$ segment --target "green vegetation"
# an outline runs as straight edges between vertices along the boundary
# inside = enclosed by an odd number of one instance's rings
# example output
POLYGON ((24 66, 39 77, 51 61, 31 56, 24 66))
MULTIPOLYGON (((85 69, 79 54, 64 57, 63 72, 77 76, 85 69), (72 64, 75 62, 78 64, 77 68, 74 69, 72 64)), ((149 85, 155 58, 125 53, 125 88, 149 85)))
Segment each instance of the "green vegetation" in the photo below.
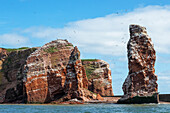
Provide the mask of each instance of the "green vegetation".
POLYGON ((86 74, 88 79, 92 78, 89 76, 94 72, 91 70, 86 69, 86 74))
POLYGON ((87 78, 90 79, 98 78, 100 75, 93 75, 94 70, 98 68, 95 64, 83 64, 83 65, 85 69, 87 78))
POLYGON ((55 47, 51 47, 43 50, 48 53, 53 53, 58 51, 59 50, 55 47))
POLYGON ((93 66, 94 65, 87 65, 89 66, 84 66, 85 68, 87 78, 89 79, 93 78, 91 76, 95 69, 93 66))
POLYGON ((73 48, 73 45, 72 44, 69 44, 65 46, 72 46, 73 48))
POLYGON ((96 95, 97 95, 97 94, 89 90, 89 89, 84 88, 82 89, 87 90, 92 93, 96 95))
POLYGON ((90 79, 99 78, 100 75, 93 75, 94 70, 98 68, 99 68, 99 64, 93 63, 93 61, 97 61, 99 59, 82 59, 81 58, 82 62, 87 61, 91 61, 91 63, 83 63, 83 65, 85 69, 87 78, 90 79))
POLYGON ((33 52, 38 49, 36 48, 31 48, 32 52, 33 52))
POLYGON ((23 47, 19 48, 4 48, 8 51, 6 52, 11 52, 19 50, 29 49, 29 47, 23 47))
POLYGON ((97 61, 99 59, 81 59, 81 61, 97 61))
POLYGON ((90 92, 96 95, 97 95, 97 94, 89 90, 88 91, 90 92))

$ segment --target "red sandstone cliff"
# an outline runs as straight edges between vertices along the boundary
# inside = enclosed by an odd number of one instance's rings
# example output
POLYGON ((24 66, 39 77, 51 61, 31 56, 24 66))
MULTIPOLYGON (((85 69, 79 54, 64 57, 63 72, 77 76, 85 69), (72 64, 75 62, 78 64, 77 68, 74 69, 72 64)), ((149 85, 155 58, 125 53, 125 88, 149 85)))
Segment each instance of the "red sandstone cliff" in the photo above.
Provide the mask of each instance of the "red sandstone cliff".
POLYGON ((41 103, 48 102, 58 100, 58 99, 64 101, 75 98, 81 100, 86 101, 90 99, 95 99, 95 95, 89 91, 87 90, 88 86, 88 83, 85 71, 80 59, 80 53, 77 47, 73 47, 73 45, 66 40, 57 40, 49 43, 48 43, 42 47, 37 50, 28 57, 26 66, 25 67, 25 84, 27 96, 27 102, 43 102, 41 103))
POLYGON ((91 76, 101 75, 97 77, 99 78, 93 77, 87 80, 86 72, 88 72, 88 69, 85 69, 80 58, 80 52, 77 47, 73 47, 73 45, 66 40, 58 40, 60 39, 50 42, 39 48, 33 48, 11 49, 6 49, 0 48, 0 103, 19 103, 23 102, 34 103, 46 103, 54 101, 59 102, 71 100, 90 101, 88 100, 98 99, 95 93, 103 95, 103 96, 112 95, 111 78, 111 73, 109 67, 108 69, 108 64, 103 61, 99 60, 95 63, 99 65, 91 76), (88 85, 91 87, 90 83, 93 81, 93 86, 94 86, 93 90, 89 91, 88 85), (104 84, 99 87, 97 83, 104 84))
POLYGON ((66 77, 67 70, 66 68, 68 64, 71 53, 72 52, 74 48, 72 44, 65 40, 57 40, 46 44, 37 50, 28 57, 26 66, 25 67, 26 72, 25 73, 25 84, 27 96, 27 102, 40 102, 44 103, 45 102, 49 102, 52 100, 54 100, 60 98, 64 95, 65 95, 64 88, 66 77))
POLYGON ((67 96, 63 98, 68 99, 73 99, 75 98, 79 100, 88 101, 94 99, 96 99, 97 95, 96 95, 92 93, 88 90, 88 81, 86 75, 85 70, 82 64, 80 57, 80 53, 77 47, 76 46, 71 54, 69 62, 67 66, 67 71, 65 85, 65 92, 67 96))
POLYGON ((21 103, 19 102, 24 102, 24 98, 23 83, 23 75, 22 73, 24 69, 24 66, 26 62, 27 57, 33 52, 37 49, 35 48, 29 48, 23 49, 25 48, 15 49, 8 49, 0 48, 0 103, 7 102, 16 102, 21 103))
POLYGON ((102 60, 94 59, 84 59, 86 60, 82 60, 82 63, 85 68, 87 77, 88 79, 88 89, 93 92, 97 94, 100 94, 102 96, 113 96, 112 82, 111 71, 109 67, 109 64, 106 62, 102 60))
POLYGON ((156 101, 153 100, 149 101, 149 99, 142 101, 141 99, 137 100, 133 99, 134 97, 138 96, 139 97, 151 97, 155 95, 153 94, 156 94, 158 90, 157 79, 157 75, 155 75, 155 71, 154 67, 156 58, 156 53, 154 49, 153 44, 150 37, 147 35, 146 28, 138 25, 130 25, 130 39, 127 46, 128 52, 128 58, 129 70, 129 74, 126 79, 123 85, 124 96, 117 102, 121 103, 151 103, 156 101), (133 100, 133 102, 132 102, 132 98, 133 100))

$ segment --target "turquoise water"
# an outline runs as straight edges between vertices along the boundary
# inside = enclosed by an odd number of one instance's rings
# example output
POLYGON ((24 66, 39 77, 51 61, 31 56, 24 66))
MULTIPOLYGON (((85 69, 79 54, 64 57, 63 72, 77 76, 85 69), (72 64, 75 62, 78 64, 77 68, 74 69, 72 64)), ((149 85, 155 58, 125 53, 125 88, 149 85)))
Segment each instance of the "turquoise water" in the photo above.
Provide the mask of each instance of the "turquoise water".
POLYGON ((123 113, 127 112, 136 113, 150 113, 157 112, 170 113, 170 104, 151 104, 133 105, 128 105, 110 104, 91 104, 87 105, 0 105, 0 113, 112 113, 119 112, 123 113))

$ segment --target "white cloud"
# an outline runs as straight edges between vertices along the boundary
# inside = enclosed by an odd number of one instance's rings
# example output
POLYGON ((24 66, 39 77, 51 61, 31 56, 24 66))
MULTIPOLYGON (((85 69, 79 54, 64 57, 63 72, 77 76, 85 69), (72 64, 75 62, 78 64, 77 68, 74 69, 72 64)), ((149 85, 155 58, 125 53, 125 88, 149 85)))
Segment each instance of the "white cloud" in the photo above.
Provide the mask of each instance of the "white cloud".
POLYGON ((159 79, 162 80, 168 80, 170 83, 170 76, 160 76, 159 79))
POLYGON ((0 46, 5 47, 14 47, 12 48, 24 46, 28 45, 29 40, 25 37, 15 34, 2 34, 4 35, 0 35, 0 46))
POLYGON ((92 19, 88 19, 70 23, 65 27, 60 29, 56 28, 46 27, 34 27, 24 30, 24 33, 27 33, 32 35, 33 36, 31 37, 48 39, 48 41, 53 40, 57 38, 62 38, 67 39, 75 45, 78 45, 79 47, 86 48, 85 52, 82 48, 82 52, 87 53, 93 53, 104 54, 124 56, 126 55, 126 48, 127 42, 129 39, 129 33, 128 28, 130 24, 137 24, 142 25, 146 27, 148 31, 148 33, 152 39, 155 45, 156 50, 161 53, 170 53, 170 37, 169 39, 170 33, 169 31, 170 27, 170 6, 149 6, 147 7, 135 9, 134 11, 125 14, 119 15, 113 14, 102 17, 92 19))
POLYGON ((163 76, 170 76, 170 70, 165 70, 163 71, 158 73, 158 75, 163 76))
POLYGON ((158 75, 158 81, 161 83, 170 83, 170 71, 169 70, 167 71, 158 73, 159 77, 158 75))
MULTIPOLYGON (((126 48, 128 40, 129 40, 129 25, 132 24, 138 24, 146 27, 148 31, 148 33, 152 39, 155 45, 156 51, 160 53, 170 53, 170 38, 167 37, 170 36, 169 28, 170 30, 170 6, 147 6, 149 7, 139 8, 134 10, 134 11, 119 15, 115 14, 108 15, 104 17, 102 17, 91 19, 87 19, 69 23, 63 28, 41 27, 33 27, 26 29, 22 31, 22 34, 29 36, 33 38, 41 38, 41 41, 44 41, 45 43, 58 38, 67 39, 75 45, 76 45, 80 48, 82 53, 93 53, 109 55, 118 56, 126 56, 127 52, 126 48)), ((3 44, 14 45, 18 45, 18 42, 14 43, 11 38, 13 38, 18 37, 22 38, 20 40, 26 41, 26 38, 18 35, 14 35, 14 37, 10 37, 10 39, 6 38, 4 38, 8 36, 7 34, 3 34, 5 35, 1 35, 4 39, 3 44)), ((1 43, 2 45, 2 40, 1 43)))

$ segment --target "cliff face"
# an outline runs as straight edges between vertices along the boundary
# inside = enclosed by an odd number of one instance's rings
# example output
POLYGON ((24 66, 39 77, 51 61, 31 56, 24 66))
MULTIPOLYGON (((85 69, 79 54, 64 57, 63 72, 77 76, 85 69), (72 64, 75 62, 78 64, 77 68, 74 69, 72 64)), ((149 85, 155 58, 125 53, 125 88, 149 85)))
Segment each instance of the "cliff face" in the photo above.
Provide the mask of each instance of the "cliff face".
POLYGON ((64 98, 68 100, 68 99, 72 99, 76 98, 80 100, 87 101, 92 99, 96 99, 96 95, 92 93, 88 90, 88 81, 86 75, 85 70, 82 64, 80 57, 80 53, 77 47, 76 46, 71 54, 69 62, 67 66, 67 72, 65 86, 65 93, 68 95, 65 97, 64 98))
POLYGON ((99 93, 103 96, 112 96, 111 73, 109 66, 105 61, 99 60, 90 63, 90 65, 95 67, 92 74, 88 75, 89 79, 87 78, 86 73, 91 69, 85 68, 89 63, 84 61, 84 67, 80 58, 80 52, 77 47, 73 47, 73 45, 66 40, 58 40, 60 39, 50 42, 39 48, 33 48, 11 49, 6 49, 0 48, 0 103, 12 103, 10 102, 17 103, 25 102, 32 103, 47 103, 52 101, 57 102, 67 101, 71 99, 77 99, 83 101, 87 101, 95 99, 99 99, 95 93, 100 97, 99 93))
POLYGON ((95 95, 87 90, 88 86, 88 84, 86 74, 83 66, 82 65, 80 58, 80 53, 77 47, 73 47, 73 45, 66 40, 58 40, 48 43, 42 47, 37 50, 29 56, 26 62, 24 76, 25 74, 25 84, 27 96, 27 102, 41 102, 41 103, 53 101, 57 100, 64 101, 71 99, 77 98, 77 99, 85 101, 96 98, 95 97, 95 95))
POLYGON ((158 86, 157 83, 157 75, 155 75, 155 71, 154 67, 156 58, 155 52, 151 38, 147 35, 146 28, 138 25, 130 25, 130 39, 127 46, 128 52, 128 60, 129 70, 129 74, 126 79, 123 85, 124 96, 117 102, 124 103, 149 103, 156 102, 156 100, 151 100, 147 99, 148 101, 145 101, 141 102, 138 100, 132 99, 137 96, 140 97, 150 97, 155 96, 153 95, 157 93, 158 86))
POLYGON ((10 51, 6 49, 0 48, 0 103, 5 102, 23 102, 25 97, 24 98, 23 89, 23 77, 22 73, 24 69, 24 66, 26 62, 26 60, 29 55, 37 49, 35 48, 30 48, 25 49, 15 50, 10 49, 10 51))
POLYGON ((88 79, 88 89, 93 92, 101 95, 102 96, 113 96, 112 83, 111 71, 109 67, 109 64, 106 62, 102 60, 93 59, 89 60, 88 59, 86 60, 82 60, 82 63, 85 68, 87 77, 88 79))
POLYGON ((30 102, 42 102, 42 103, 57 99, 65 95, 64 88, 66 77, 67 70, 66 68, 68 64, 71 53, 72 52, 74 48, 72 44, 65 40, 57 40, 46 44, 37 50, 28 57, 26 66, 25 67, 25 84, 27 96, 27 101, 30 102))

